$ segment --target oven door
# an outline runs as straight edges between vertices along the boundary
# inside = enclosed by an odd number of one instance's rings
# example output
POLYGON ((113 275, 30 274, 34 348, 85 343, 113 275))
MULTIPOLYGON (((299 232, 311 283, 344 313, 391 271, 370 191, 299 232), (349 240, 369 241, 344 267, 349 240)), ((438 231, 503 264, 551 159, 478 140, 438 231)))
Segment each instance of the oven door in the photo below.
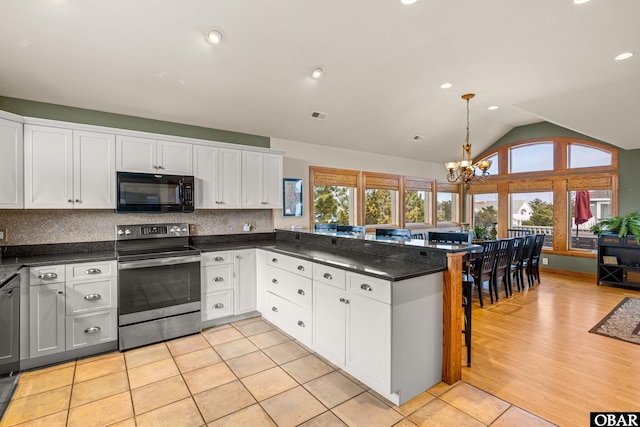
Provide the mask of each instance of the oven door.
POLYGON ((118 298, 119 326, 142 322, 201 310, 200 255, 125 261, 119 262, 118 283, 118 298))

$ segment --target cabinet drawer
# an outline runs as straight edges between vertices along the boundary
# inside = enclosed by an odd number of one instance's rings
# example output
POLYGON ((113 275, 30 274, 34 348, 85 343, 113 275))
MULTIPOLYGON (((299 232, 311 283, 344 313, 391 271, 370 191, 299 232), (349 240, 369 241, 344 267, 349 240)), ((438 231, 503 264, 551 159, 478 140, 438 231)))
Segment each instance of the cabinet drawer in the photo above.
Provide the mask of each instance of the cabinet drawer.
POLYGON ((391 303, 391 283, 388 281, 358 274, 352 273, 347 273, 348 287, 348 291, 389 304, 391 303))
POLYGON ((30 285, 38 285, 50 283, 56 283, 65 282, 65 265, 55 265, 51 266, 31 267, 30 270, 30 285))
POLYGON ((296 339, 307 345, 311 345, 312 329, 312 317, 311 310, 306 310, 274 294, 268 292, 268 308, 269 312, 267 318, 283 330, 291 335, 296 339))
POLYGON ((219 251, 217 252, 206 252, 201 254, 201 266, 206 267, 219 265, 233 263, 232 252, 230 251, 219 251))
POLYGON ((267 255, 267 264, 299 275, 304 277, 311 278, 312 276, 312 262, 297 258, 279 254, 278 253, 268 252, 267 255))
POLYGON ((67 282, 65 286, 66 290, 66 315, 72 315, 94 311, 110 309, 117 307, 117 278, 112 277, 100 280, 88 282, 67 282))
POLYGON ((201 279, 202 293, 208 293, 233 288, 233 265, 230 264, 211 267, 206 267, 201 269, 201 279))
POLYGON ((312 303, 312 283, 311 279, 305 278, 283 270, 269 266, 267 280, 267 290, 297 305, 306 309, 311 309, 312 303))
POLYGON ((233 315, 233 290, 223 291, 224 292, 210 293, 202 296, 202 320, 205 321, 233 315))
POLYGON ((72 350, 78 348, 115 340, 117 339, 117 310, 113 309, 111 310, 95 313, 79 315, 66 318, 66 350, 72 350))
POLYGON ((116 261, 108 261, 106 262, 97 262, 74 264, 70 264, 66 265, 66 280, 91 279, 96 277, 113 276, 117 275, 116 261))
POLYGON ((328 284, 344 290, 346 286, 346 271, 341 269, 320 264, 313 264, 313 280, 328 284))

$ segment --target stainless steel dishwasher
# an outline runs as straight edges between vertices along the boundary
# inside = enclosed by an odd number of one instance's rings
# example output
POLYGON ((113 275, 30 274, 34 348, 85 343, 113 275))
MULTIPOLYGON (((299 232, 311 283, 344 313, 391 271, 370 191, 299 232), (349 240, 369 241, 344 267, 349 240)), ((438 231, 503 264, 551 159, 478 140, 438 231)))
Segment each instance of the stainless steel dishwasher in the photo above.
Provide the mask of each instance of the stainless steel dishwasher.
POLYGON ((20 358, 20 352, 19 348, 20 340, 20 275, 15 275, 0 286, 0 325, 3 325, 0 329, 0 376, 19 372, 20 358))

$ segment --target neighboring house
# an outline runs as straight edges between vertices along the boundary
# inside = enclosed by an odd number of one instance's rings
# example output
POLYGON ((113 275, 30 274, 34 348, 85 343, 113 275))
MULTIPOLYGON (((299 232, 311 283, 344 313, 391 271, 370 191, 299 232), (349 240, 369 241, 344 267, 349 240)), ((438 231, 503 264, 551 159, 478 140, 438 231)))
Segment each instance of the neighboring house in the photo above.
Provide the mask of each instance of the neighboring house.
POLYGON ((529 220, 531 216, 533 211, 531 207, 526 200, 513 200, 512 203, 512 226, 522 226, 523 221, 529 220))

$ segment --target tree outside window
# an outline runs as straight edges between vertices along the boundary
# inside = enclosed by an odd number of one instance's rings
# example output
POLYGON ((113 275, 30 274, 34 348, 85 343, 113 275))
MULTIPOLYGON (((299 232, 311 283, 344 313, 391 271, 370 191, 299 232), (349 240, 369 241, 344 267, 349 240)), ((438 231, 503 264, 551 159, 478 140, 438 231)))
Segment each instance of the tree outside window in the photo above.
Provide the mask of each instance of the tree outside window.
POLYGON ((314 223, 335 223, 341 225, 350 225, 351 212, 351 197, 352 189, 348 187, 334 186, 314 186, 314 223))

